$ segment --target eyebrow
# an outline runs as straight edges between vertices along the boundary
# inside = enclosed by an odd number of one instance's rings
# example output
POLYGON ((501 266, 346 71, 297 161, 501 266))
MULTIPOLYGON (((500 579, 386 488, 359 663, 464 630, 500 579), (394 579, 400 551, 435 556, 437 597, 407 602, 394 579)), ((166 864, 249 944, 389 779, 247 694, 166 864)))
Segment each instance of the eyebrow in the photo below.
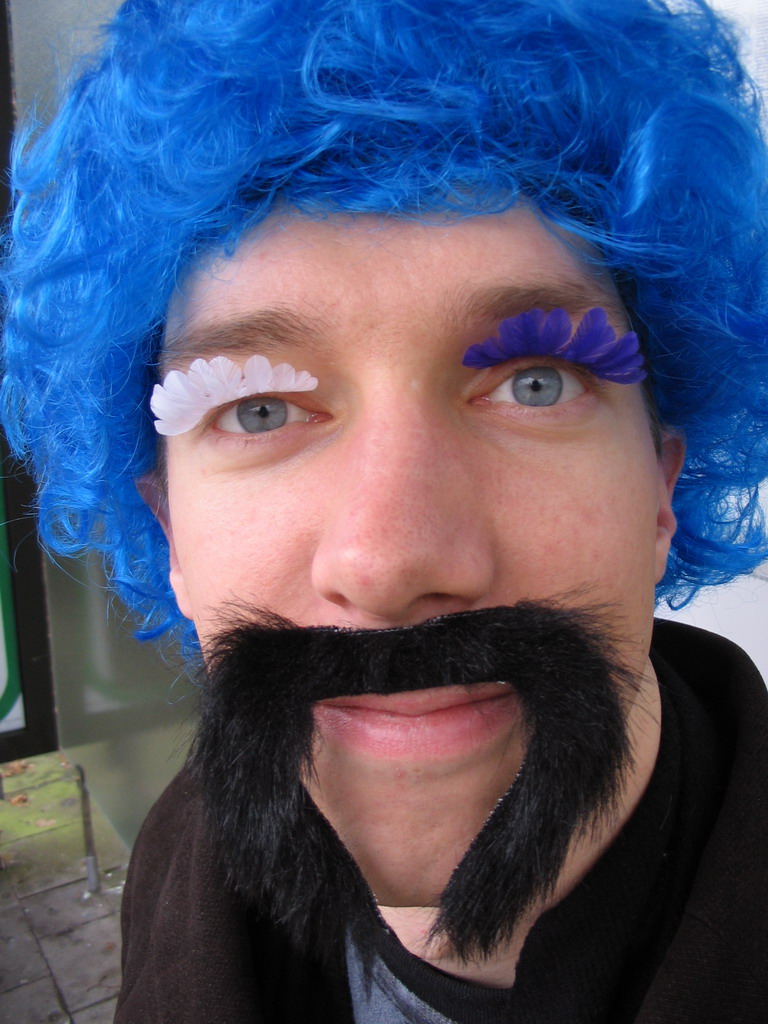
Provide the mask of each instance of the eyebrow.
POLYGON ((164 341, 160 367, 162 372, 189 362, 195 358, 210 358, 216 355, 243 356, 258 353, 268 356, 280 351, 287 346, 307 350, 317 349, 329 326, 322 318, 305 315, 283 307, 274 307, 255 311, 244 316, 199 322, 192 326, 182 325, 167 332, 164 341))
MULTIPOLYGON (((331 327, 322 317, 305 314, 286 307, 276 306, 255 311, 239 317, 205 320, 189 325, 182 324, 166 332, 160 362, 160 373, 188 364, 195 358, 209 359, 217 355, 243 357, 258 353, 268 356, 283 353, 286 347, 306 352, 316 352, 323 348, 331 332, 331 327)), ((576 318, 598 305, 605 308, 609 319, 620 326, 628 323, 627 314, 618 296, 600 283, 566 280, 540 285, 498 285, 460 293, 447 303, 444 316, 448 327, 462 332, 477 323, 489 321, 495 326, 503 320, 523 312, 538 308, 547 312, 560 307, 576 318)))
POLYGON ((608 288, 595 281, 588 283, 573 279, 550 284, 530 286, 504 285, 475 291, 468 295, 460 296, 453 312, 457 319, 467 321, 492 320, 496 325, 503 320, 534 309, 540 309, 546 312, 561 308, 574 317, 582 316, 597 305, 605 309, 609 319, 619 326, 628 325, 628 315, 618 295, 608 288))

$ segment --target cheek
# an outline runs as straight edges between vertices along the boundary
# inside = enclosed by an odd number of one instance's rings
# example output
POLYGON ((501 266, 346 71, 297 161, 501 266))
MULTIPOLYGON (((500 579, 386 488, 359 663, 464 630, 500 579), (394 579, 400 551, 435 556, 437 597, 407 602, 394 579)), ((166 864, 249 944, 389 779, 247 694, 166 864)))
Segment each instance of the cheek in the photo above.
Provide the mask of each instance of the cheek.
POLYGON ((639 458, 617 451, 613 457, 585 453, 584 458, 559 459, 548 466, 529 467, 528 480, 538 480, 537 485, 505 489, 504 507, 511 512, 506 517, 509 573, 525 583, 526 596, 542 597, 575 592, 583 594, 585 601, 603 600, 618 604, 631 615, 645 615, 652 608, 657 560, 657 492, 655 463, 641 452, 639 458))
POLYGON ((224 481, 220 479, 191 481, 179 476, 169 481, 169 499, 172 530, 172 581, 182 612, 194 621, 202 638, 219 628, 221 610, 227 606, 269 608, 287 616, 301 617, 301 600, 306 591, 307 568, 315 527, 316 517, 305 495, 294 493, 294 489, 271 486, 267 492, 254 480, 224 481))

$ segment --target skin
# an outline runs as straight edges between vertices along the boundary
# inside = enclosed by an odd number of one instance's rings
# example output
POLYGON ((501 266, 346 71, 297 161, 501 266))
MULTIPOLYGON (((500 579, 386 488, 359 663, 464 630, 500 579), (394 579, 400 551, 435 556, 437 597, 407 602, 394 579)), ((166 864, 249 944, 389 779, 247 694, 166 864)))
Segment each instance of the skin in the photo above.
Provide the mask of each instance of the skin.
MULTIPOLYGON (((166 440, 167 497, 157 510, 170 541, 171 581, 182 613, 194 621, 203 644, 226 623, 229 608, 265 607, 303 624, 335 624, 362 628, 400 626, 445 613, 551 597, 604 606, 612 618, 624 659, 642 681, 627 716, 635 760, 615 816, 573 846, 551 905, 567 893, 594 863, 635 808, 653 769, 659 738, 658 688, 648 661, 655 584, 662 576, 675 524, 669 501, 682 457, 679 442, 666 438, 660 458, 655 450, 640 386, 605 383, 556 360, 518 360, 481 371, 460 365, 465 348, 492 334, 501 318, 531 307, 537 292, 563 294, 575 322, 592 305, 605 305, 618 332, 628 329, 610 284, 571 244, 524 207, 506 213, 436 225, 346 215, 315 222, 286 215, 267 224, 234 254, 193 271, 171 306, 167 335, 167 366, 184 369, 198 355, 224 354, 240 362, 256 351, 312 373, 320 383, 312 393, 288 396, 296 421, 261 435, 235 433, 226 410, 215 411, 190 432, 166 440), (544 363, 568 370, 565 402, 536 409, 514 403, 508 380, 521 368, 544 363), (232 325, 256 313, 262 318, 247 330, 232 325), (283 314, 278 326, 262 312, 277 309, 283 314), (511 285, 525 294, 498 296, 511 285)), ((311 794, 352 852, 405 946, 449 970, 492 984, 510 984, 522 940, 542 905, 519 928, 515 940, 490 963, 458 965, 447 949, 423 946, 432 906, 457 862, 520 767, 526 744, 512 691, 488 705, 488 688, 478 687, 477 698, 450 712, 451 729, 435 714, 431 691, 365 708, 331 702, 315 714, 319 732, 311 794)))

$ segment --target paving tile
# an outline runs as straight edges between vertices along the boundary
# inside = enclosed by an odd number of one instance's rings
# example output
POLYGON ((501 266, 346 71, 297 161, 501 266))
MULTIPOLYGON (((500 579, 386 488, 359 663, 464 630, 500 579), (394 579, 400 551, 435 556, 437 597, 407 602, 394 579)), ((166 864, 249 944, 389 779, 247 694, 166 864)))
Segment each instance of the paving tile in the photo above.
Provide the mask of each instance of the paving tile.
POLYGON ((19 761, 0 766, 3 776, 5 800, 0 801, 0 856, 7 856, 3 847, 22 838, 32 837, 81 820, 79 790, 72 766, 62 755, 54 753, 26 761, 19 761))
POLYGON ((0 851, 4 844, 24 837, 31 836, 82 820, 79 791, 74 778, 62 777, 43 785, 26 788, 0 802, 0 851))
MULTIPOLYGON (((78 822, 34 836, 27 837, 0 846, 0 852, 5 862, 9 878, 19 896, 25 896, 85 878, 84 844, 82 824, 78 822)), ((128 850, 102 816, 94 816, 94 838, 100 871, 106 871, 122 867, 127 863, 128 850)))
POLYGON ((120 948, 119 919, 113 915, 88 922, 65 933, 40 939, 40 945, 69 1011, 74 1015, 79 1009, 92 1006, 96 1002, 117 997, 120 981, 120 948))
POLYGON ((95 919, 117 913, 120 907, 125 876, 125 868, 102 877, 102 889, 97 893, 89 893, 84 880, 71 883, 24 897, 21 905, 34 932, 39 938, 57 934, 95 919))
POLYGON ((17 988, 9 992, 0 995, 0 1024, 71 1024, 71 1017, 62 1007, 53 983, 50 978, 45 978, 17 988))
POLYGON ((0 913, 0 992, 5 992, 38 979, 48 976, 48 967, 30 927, 20 906, 13 906, 0 913))
POLYGON ((27 837, 3 845, 0 850, 5 862, 7 874, 19 897, 77 880, 86 876, 84 858, 83 833, 82 826, 78 823, 52 830, 42 835, 27 837))
POLYGON ((0 770, 3 776, 3 787, 6 798, 29 789, 41 786, 58 779, 65 773, 71 775, 73 770, 72 766, 68 759, 60 751, 0 765, 0 770))
POLYGON ((117 999, 115 998, 81 1010, 78 1010, 72 1024, 113 1024, 114 1015, 117 1007, 117 999))
POLYGON ((10 879, 10 872, 0 868, 0 913, 6 910, 19 906, 17 895, 10 879))
POLYGON ((91 806, 102 890, 94 895, 87 892, 79 789, 73 768, 63 755, 56 753, 2 766, 5 800, 0 801, 0 1024, 112 1024, 119 984, 119 909, 129 852, 95 804, 91 806))

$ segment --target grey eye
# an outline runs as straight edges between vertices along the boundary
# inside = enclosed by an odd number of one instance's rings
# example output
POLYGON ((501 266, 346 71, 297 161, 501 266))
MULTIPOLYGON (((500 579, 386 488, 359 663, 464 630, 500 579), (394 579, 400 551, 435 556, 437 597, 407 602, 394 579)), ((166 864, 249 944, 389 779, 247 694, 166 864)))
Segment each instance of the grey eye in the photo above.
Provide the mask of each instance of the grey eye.
POLYGON ((286 403, 282 400, 274 398, 255 398, 238 404, 235 408, 237 420, 243 430, 249 433, 265 432, 283 426, 287 421, 288 415, 286 403))
POLYGON ((556 404, 562 395, 563 387, 562 376, 558 370, 549 366, 529 368, 514 374, 511 383, 513 397, 519 404, 531 406, 548 406, 556 404))
POLYGON ((585 389, 584 384, 576 374, 554 366, 545 365, 528 367, 516 373, 491 392, 488 397, 491 401, 508 403, 531 407, 546 407, 569 401, 583 393, 585 389))
POLYGON ((230 433, 243 434, 253 434, 272 431, 289 423, 309 420, 310 414, 294 405, 279 398, 256 396, 244 400, 224 411, 216 421, 217 428, 230 433))

